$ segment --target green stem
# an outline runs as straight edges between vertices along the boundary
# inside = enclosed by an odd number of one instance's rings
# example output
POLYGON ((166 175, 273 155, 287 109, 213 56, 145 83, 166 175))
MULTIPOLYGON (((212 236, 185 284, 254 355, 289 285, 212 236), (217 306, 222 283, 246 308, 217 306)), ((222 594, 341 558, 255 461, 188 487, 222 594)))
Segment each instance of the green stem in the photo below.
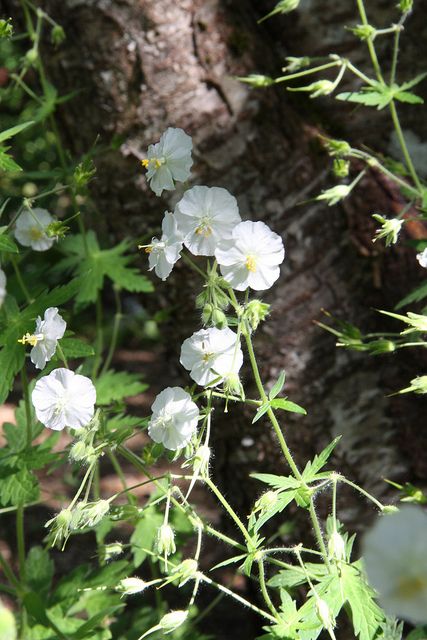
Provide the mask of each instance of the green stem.
POLYGON ((204 480, 207 486, 209 487, 226 510, 229 515, 233 520, 240 530, 249 546, 253 543, 250 535, 240 519, 230 505, 226 499, 219 490, 209 477, 205 477, 204 480))
POLYGON ((64 364, 67 369, 69 368, 67 360, 62 348, 60 345, 59 341, 57 344, 57 352, 64 364))
POLYGON ((393 42, 393 47, 392 62, 390 74, 390 86, 395 82, 396 76, 397 65, 399 48, 399 42, 401 30, 400 28, 395 30, 393 42))
POLYGON ((285 82, 286 81, 296 79, 308 75, 322 71, 330 68, 343 65, 341 60, 328 63, 315 67, 296 73, 280 77, 275 79, 275 83, 285 82))
POLYGON ((11 259, 12 265, 14 270, 20 287, 28 304, 30 304, 34 301, 30 294, 22 278, 18 263, 17 262, 14 256, 11 253, 10 261, 11 259))
POLYGON ((392 100, 389 105, 391 115, 396 133, 402 152, 404 156, 407 167, 414 182, 418 190, 419 195, 423 192, 422 186, 414 166, 406 144, 406 143, 401 127, 395 104, 396 103, 392 100))
POLYGON ((116 308, 116 312, 114 318, 113 328, 112 333, 110 344, 107 356, 103 365, 101 373, 105 373, 108 369, 111 363, 117 344, 118 337, 120 325, 122 318, 123 318, 120 294, 116 286, 113 287, 114 292, 116 308))
MULTIPOLYGON (((294 461, 278 422, 272 409, 270 407, 267 413, 280 444, 283 453, 295 477, 301 481, 302 477, 300 472, 294 461)), ((252 369, 257 388, 263 403, 268 403, 268 398, 264 389, 254 351, 251 337, 248 328, 244 333, 247 346, 252 369)))
POLYGON ((96 336, 95 355, 92 373, 92 377, 95 378, 97 377, 102 358, 103 344, 104 340, 103 339, 102 314, 102 308, 101 297, 100 292, 98 292, 96 302, 96 336))
POLYGON ((120 464, 117 458, 114 453, 111 449, 107 449, 107 454, 109 458, 116 473, 120 480, 124 490, 123 493, 125 493, 127 500, 129 504, 135 504, 134 499, 133 501, 133 496, 129 495, 129 488, 124 474, 120 464))
POLYGON ((262 594, 265 602, 267 606, 273 615, 276 619, 280 620, 280 616, 273 603, 270 598, 267 588, 265 579, 265 575, 264 566, 262 558, 258 560, 259 578, 260 585, 262 594))
POLYGON ((350 486, 356 490, 367 498, 377 506, 381 511, 384 509, 384 505, 373 496, 370 494, 365 490, 346 478, 342 476, 339 476, 338 480, 350 486))
POLYGON ((26 424, 26 447, 27 449, 31 448, 32 440, 32 414, 29 395, 29 388, 28 381, 25 364, 24 365, 21 370, 21 381, 23 389, 23 393, 25 406, 26 424))
POLYGON ((313 498, 311 498, 310 501, 309 511, 312 522, 317 543, 319 548, 321 552, 325 563, 328 569, 330 570, 330 564, 327 551, 320 526, 319 520, 316 513, 314 505, 313 498))
POLYGON ((15 590, 20 590, 20 583, 18 579, 15 575, 13 571, 3 556, 3 555, 0 551, 0 566, 5 576, 11 585, 12 585, 17 589, 15 590))
POLYGON ((22 505, 19 505, 16 514, 16 530, 17 548, 18 556, 19 572, 21 583, 25 583, 25 560, 26 556, 25 547, 24 515, 24 509, 22 505))
MULTIPOLYGON (((378 79, 382 83, 384 82, 377 56, 374 43, 373 42, 372 36, 369 36, 366 41, 373 66, 378 79)), ((362 22, 364 26, 369 26, 363 0, 357 0, 358 9, 362 22)))

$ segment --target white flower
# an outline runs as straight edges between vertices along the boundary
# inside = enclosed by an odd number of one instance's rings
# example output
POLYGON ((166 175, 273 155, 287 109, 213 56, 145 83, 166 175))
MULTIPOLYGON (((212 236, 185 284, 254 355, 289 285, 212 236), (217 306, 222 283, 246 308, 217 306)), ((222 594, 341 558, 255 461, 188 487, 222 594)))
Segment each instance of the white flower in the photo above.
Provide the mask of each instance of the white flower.
POLYGON ((380 603, 388 613, 416 624, 427 623, 427 514, 420 508, 413 505, 406 505, 396 513, 381 517, 365 536, 363 557, 370 584, 378 591, 380 603))
MULTIPOLYGON (((422 252, 417 254, 416 257, 421 267, 426 268, 427 268, 427 248, 425 248, 422 252)), ((0 288, 0 301, 1 299, 1 286, 0 288)))
POLYGON ((199 410, 196 404, 191 400, 191 396, 180 387, 168 387, 158 394, 151 408, 153 413, 148 428, 148 434, 155 442, 163 444, 167 449, 176 450, 185 446, 190 440, 196 429, 199 416, 199 410))
POLYGON ((243 354, 235 333, 227 327, 223 329, 211 328, 200 330, 184 341, 181 348, 180 362, 190 373, 191 378, 201 386, 215 386, 221 382, 223 378, 231 373, 238 373, 243 363, 243 354))
POLYGON ((230 237, 233 229, 241 220, 236 199, 225 189, 217 187, 196 186, 188 190, 177 204, 175 210, 178 228, 184 236, 184 245, 195 255, 213 256, 219 241, 230 237))
POLYGON ((1 307, 3 303, 6 296, 6 276, 3 270, 0 267, 0 307, 1 307))
POLYGON ((282 239, 261 221, 256 222, 246 221, 236 226, 230 239, 219 243, 215 256, 220 266, 221 272, 225 280, 236 290, 242 291, 249 287, 255 290, 264 290, 270 288, 280 275, 280 270, 279 266, 283 261, 285 253, 282 239))
POLYGON ((177 227, 176 219, 172 213, 166 212, 162 224, 162 235, 160 240, 153 238, 151 244, 144 247, 149 256, 149 270, 154 270, 157 276, 164 280, 169 276, 175 263, 179 260, 183 244, 183 238, 177 227))
POLYGON ((35 208, 21 213, 16 223, 14 234, 19 243, 24 246, 29 247, 36 251, 45 251, 51 248, 55 241, 55 237, 49 237, 46 233, 46 228, 53 222, 53 218, 47 210, 40 208, 35 208))
POLYGON ((32 361, 36 368, 43 369, 48 361, 52 358, 56 350, 58 340, 62 338, 65 332, 66 327, 66 323, 59 314, 57 308, 48 308, 45 312, 43 321, 39 315, 36 321, 36 326, 34 334, 27 333, 18 341, 25 345, 27 343, 33 346, 30 356, 32 361))
POLYGON ((47 427, 54 430, 62 430, 66 426, 74 428, 83 427, 89 423, 94 414, 94 405, 96 401, 96 390, 90 379, 64 368, 59 368, 54 370, 48 375, 37 381, 32 396, 32 401, 38 420, 47 427))
POLYGON ((190 170, 193 163, 191 155, 192 147, 192 139, 182 129, 169 127, 161 137, 159 143, 149 146, 147 154, 147 159, 142 160, 143 166, 147 168, 147 178, 150 182, 150 186, 157 196, 161 195, 163 190, 174 190, 175 186, 174 181, 183 182, 189 178, 190 174, 190 170))

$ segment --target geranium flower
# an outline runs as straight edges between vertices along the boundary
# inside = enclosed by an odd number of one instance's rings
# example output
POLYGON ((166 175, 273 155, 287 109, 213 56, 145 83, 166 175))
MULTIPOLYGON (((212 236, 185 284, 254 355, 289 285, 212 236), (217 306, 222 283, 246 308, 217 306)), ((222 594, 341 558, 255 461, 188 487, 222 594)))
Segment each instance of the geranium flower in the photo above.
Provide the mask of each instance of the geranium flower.
POLYGON ((223 329, 211 328, 200 330, 184 341, 181 348, 180 362, 190 373, 190 377, 201 386, 215 386, 231 373, 238 373, 243 363, 243 354, 235 332, 227 327, 223 329))
POLYGON ((180 387, 168 387, 158 394, 151 408, 153 413, 148 428, 148 434, 155 442, 163 444, 167 449, 176 450, 186 446, 196 430, 199 416, 199 410, 196 404, 191 400, 191 396, 180 387))
POLYGON ((413 505, 405 505, 396 513, 380 517, 372 529, 364 536, 363 555, 368 578, 372 586, 378 591, 380 603, 388 613, 416 624, 427 624, 427 514, 420 508, 413 505))
POLYGON ((236 199, 225 189, 217 187, 195 186, 187 191, 177 204, 175 210, 178 227, 184 237, 184 245, 195 255, 213 256, 219 241, 230 237, 233 229, 241 220, 236 199))
POLYGON ((3 303, 6 296, 6 284, 7 280, 4 272, 0 267, 0 307, 1 307, 3 303))
POLYGON ((47 227, 53 222, 53 218, 47 210, 40 208, 35 208, 21 213, 16 223, 14 234, 19 243, 24 246, 29 247, 36 251, 45 251, 51 248, 55 241, 55 237, 49 237, 46 232, 47 227))
POLYGON ((32 394, 32 401, 38 420, 48 428, 55 430, 61 430, 67 427, 77 428, 87 426, 94 414, 94 407, 96 400, 96 391, 91 379, 64 368, 59 368, 54 370, 48 375, 38 380, 32 394))
POLYGON ((147 178, 151 188, 157 196, 161 195, 163 190, 174 190, 175 186, 175 182, 184 182, 190 177, 190 171, 193 161, 191 156, 192 146, 192 138, 181 129, 169 127, 162 135, 159 142, 148 147, 147 158, 141 161, 143 165, 147 170, 147 178))
POLYGON ((57 308, 49 308, 45 311, 43 321, 39 315, 36 321, 36 326, 34 334, 27 333, 18 341, 24 344, 29 344, 33 347, 30 354, 31 360, 37 369, 43 369, 48 361, 52 358, 56 350, 58 340, 62 338, 66 329, 66 323, 60 315, 57 308))
POLYGON ((249 287, 255 290, 264 290, 270 288, 280 275, 279 265, 283 262, 285 253, 282 239, 261 221, 256 222, 246 221, 236 226, 230 239, 220 242, 215 252, 215 256, 220 266, 221 272, 225 280, 236 290, 242 291, 249 287))
POLYGON ((183 244, 183 239, 182 234, 178 231, 176 219, 172 213, 166 212, 162 224, 162 235, 160 240, 153 238, 151 244, 140 248, 144 248, 149 255, 149 270, 154 270, 157 276, 164 281, 170 274, 174 265, 179 259, 183 244))

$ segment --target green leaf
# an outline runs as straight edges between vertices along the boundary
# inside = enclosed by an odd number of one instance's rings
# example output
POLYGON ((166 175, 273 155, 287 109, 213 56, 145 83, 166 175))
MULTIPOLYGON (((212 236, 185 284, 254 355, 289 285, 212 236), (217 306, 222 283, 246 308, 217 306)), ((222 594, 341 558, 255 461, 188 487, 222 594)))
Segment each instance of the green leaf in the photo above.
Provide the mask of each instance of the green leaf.
POLYGON ((150 507, 144 511, 142 518, 138 522, 130 539, 131 546, 134 559, 134 563, 135 567, 139 567, 148 555, 144 550, 145 549, 151 550, 153 547, 156 540, 158 528, 163 524, 163 516, 155 510, 155 508, 150 507))
POLYGON ((340 440, 342 436, 340 435, 333 440, 320 454, 316 454, 313 460, 308 462, 304 470, 302 475, 305 481, 309 482, 315 479, 318 473, 325 465, 334 449, 340 440))
POLYGON ((282 370, 277 380, 268 394, 269 400, 273 400, 282 390, 284 386, 285 382, 285 379, 286 375, 285 370, 282 370))
POLYGON ((373 640, 376 636, 378 630, 381 624, 385 622, 385 615, 374 601, 375 593, 365 580, 361 568, 361 564, 359 560, 358 562, 351 565, 343 565, 341 573, 341 584, 344 597, 351 609, 353 626, 355 634, 362 640, 373 640))
POLYGON ((86 238, 87 251, 81 235, 67 237, 58 248, 67 256, 57 264, 56 270, 61 271, 71 270, 77 275, 82 276, 82 283, 75 301, 83 306, 96 301, 98 292, 103 288, 105 276, 109 278, 118 286, 132 292, 148 292, 153 290, 153 286, 149 280, 128 264, 133 258, 125 254, 129 247, 129 242, 125 240, 112 249, 104 250, 100 248, 96 235, 93 231, 88 231, 86 238))
POLYGON ((406 90, 411 88, 419 83, 427 77, 427 72, 422 72, 424 73, 419 74, 414 78, 411 80, 400 85, 400 90, 406 91, 406 90))
POLYGON ((16 135, 33 124, 35 123, 32 121, 27 121, 29 122, 22 123, 17 125, 2 132, 0 132, 0 142, 2 142, 16 135))
POLYGON ((100 376, 96 382, 97 400, 97 405, 107 405, 113 402, 122 400, 125 398, 134 396, 140 394, 148 388, 148 385, 140 382, 138 374, 133 374, 126 372, 116 372, 111 370, 100 376))
POLYGON ((404 103, 417 104, 422 104, 425 102, 422 98, 411 92, 404 91, 400 91, 394 95, 394 98, 399 101, 404 103))
POLYGON ((78 339, 65 337, 61 339, 59 343, 64 354, 66 358, 74 358, 89 357, 95 354, 94 348, 90 345, 78 339))
POLYGON ((2 468, 0 471, 0 501, 3 506, 11 505, 15 506, 35 501, 39 496, 39 487, 37 479, 28 469, 24 468, 18 471, 14 469, 2 468))
POLYGON ((0 237, 0 252, 17 253, 19 253, 19 250, 16 244, 12 239, 11 237, 5 234, 1 234, 0 237))
POLYGON ((22 171, 22 169, 7 152, 9 149, 8 147, 0 146, 0 171, 9 172, 17 172, 22 171))
POLYGON ((277 409, 281 409, 290 412, 297 413, 303 415, 308 415, 305 409, 299 405, 293 402, 287 400, 283 398, 271 400, 271 407, 277 409))
POLYGON ((25 569, 26 581, 29 587, 35 592, 43 595, 49 592, 54 572, 54 564, 52 559, 51 559, 48 551, 40 546, 36 546, 31 548, 27 556, 25 564, 25 569))
POLYGON ((269 409, 270 407, 270 403, 268 402, 260 406, 260 407, 257 411, 252 421, 252 424, 256 423, 269 409))
POLYGON ((401 300, 398 303, 395 308, 396 310, 400 309, 405 306, 413 303, 418 302, 426 298, 427 298, 427 282, 425 282, 415 289, 401 300))
POLYGON ((16 374, 20 371, 24 364, 25 360, 25 352, 23 346, 16 342, 5 346, 0 351, 0 369, 1 373, 0 378, 0 404, 5 402, 13 385, 16 374))

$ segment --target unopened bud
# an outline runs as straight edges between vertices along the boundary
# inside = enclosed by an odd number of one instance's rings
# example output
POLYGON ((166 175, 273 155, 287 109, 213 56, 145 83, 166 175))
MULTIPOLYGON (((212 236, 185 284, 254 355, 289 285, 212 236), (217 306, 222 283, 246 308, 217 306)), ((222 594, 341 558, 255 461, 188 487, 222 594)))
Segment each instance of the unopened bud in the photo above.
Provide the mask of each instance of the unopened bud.
POLYGON ((261 322, 264 321, 269 313, 270 305, 263 302, 257 299, 254 299, 247 304, 244 311, 244 316, 252 330, 255 331, 261 322))
POLYGON ((173 530, 170 525, 164 524, 159 527, 157 535, 157 550, 159 554, 163 555, 168 556, 176 552, 175 538, 173 530))
POLYGON ((120 592, 124 595, 131 595, 142 592, 148 585, 146 582, 137 577, 129 577, 121 580, 116 587, 116 591, 120 592))
POLYGON ((328 549, 329 557, 338 561, 342 561, 346 559, 346 551, 344 538, 342 536, 338 531, 333 531, 329 539, 328 544, 328 549))
POLYGON ((322 624, 326 630, 333 629, 335 626, 335 619, 331 610, 329 606, 326 601, 320 598, 316 598, 316 613, 319 620, 322 624))
POLYGON ((274 79, 268 76, 259 74, 250 74, 249 76, 241 77, 240 76, 239 80, 254 87, 258 88, 270 86, 274 83, 274 79))
POLYGON ((317 200, 325 200, 329 206, 333 206, 348 196, 351 190, 350 186, 346 185, 336 185, 336 186, 326 190, 320 195, 315 198, 317 200))
POLYGON ((277 502, 278 498, 277 492, 270 490, 262 494, 259 499, 255 503, 253 512, 259 511, 263 512, 274 506, 277 502))
POLYGON ((215 327, 219 329, 223 329, 227 327, 228 325, 227 319, 225 313, 219 309, 218 310, 217 308, 213 310, 211 319, 215 327))
POLYGON ((407 13, 413 10, 413 0, 400 0, 397 6, 400 10, 403 13, 407 13))
POLYGON ((208 471, 211 452, 210 448, 206 445, 201 445, 196 451, 194 457, 194 469, 197 473, 201 473, 203 475, 207 473, 208 471))
POLYGON ((103 561, 107 562, 113 558, 123 553, 124 548, 123 544, 117 542, 108 544, 103 547, 101 552, 103 561))
POLYGON ((84 442, 80 441, 78 441, 71 447, 69 455, 71 459, 78 462, 79 461, 83 460, 86 456, 87 448, 84 442))
POLYGON ((177 610, 164 615, 160 621, 159 625, 166 635, 167 634, 171 633, 180 627, 186 620, 188 616, 188 611, 177 610))
POLYGON ((385 514, 390 514, 398 512, 400 510, 394 505, 384 505, 382 508, 382 513, 385 514))
POLYGON ((52 28, 51 33, 51 41, 55 46, 59 46, 65 39, 65 32, 63 28, 59 25, 57 24, 52 28))
POLYGON ((349 174, 350 162, 342 158, 334 158, 333 163, 333 171, 334 175, 338 178, 346 178, 349 174))
POLYGON ((213 305, 209 303, 206 303, 203 308, 202 315, 202 320, 204 324, 210 323, 214 309, 213 305))
POLYGON ((245 395, 243 386, 237 373, 233 372, 229 372, 224 378, 223 385, 224 393, 227 395, 232 395, 237 396, 244 399, 245 395))
POLYGON ((37 48, 32 48, 26 52, 25 59, 28 64, 32 65, 37 61, 38 57, 38 52, 37 48))
POLYGON ((198 564, 196 560, 190 558, 181 562, 178 566, 174 568, 173 573, 179 580, 179 587, 183 586, 190 580, 195 578, 198 570, 198 564))
POLYGON ((88 526, 89 527, 93 527, 100 523, 104 516, 109 512, 110 508, 110 504, 108 500, 100 500, 96 502, 88 505, 83 506, 81 514, 81 521, 80 523, 82 527, 88 526))
POLYGON ((359 38, 364 41, 365 40, 371 39, 376 35, 376 30, 372 25, 367 24, 365 25, 358 25, 350 29, 351 32, 359 38))

